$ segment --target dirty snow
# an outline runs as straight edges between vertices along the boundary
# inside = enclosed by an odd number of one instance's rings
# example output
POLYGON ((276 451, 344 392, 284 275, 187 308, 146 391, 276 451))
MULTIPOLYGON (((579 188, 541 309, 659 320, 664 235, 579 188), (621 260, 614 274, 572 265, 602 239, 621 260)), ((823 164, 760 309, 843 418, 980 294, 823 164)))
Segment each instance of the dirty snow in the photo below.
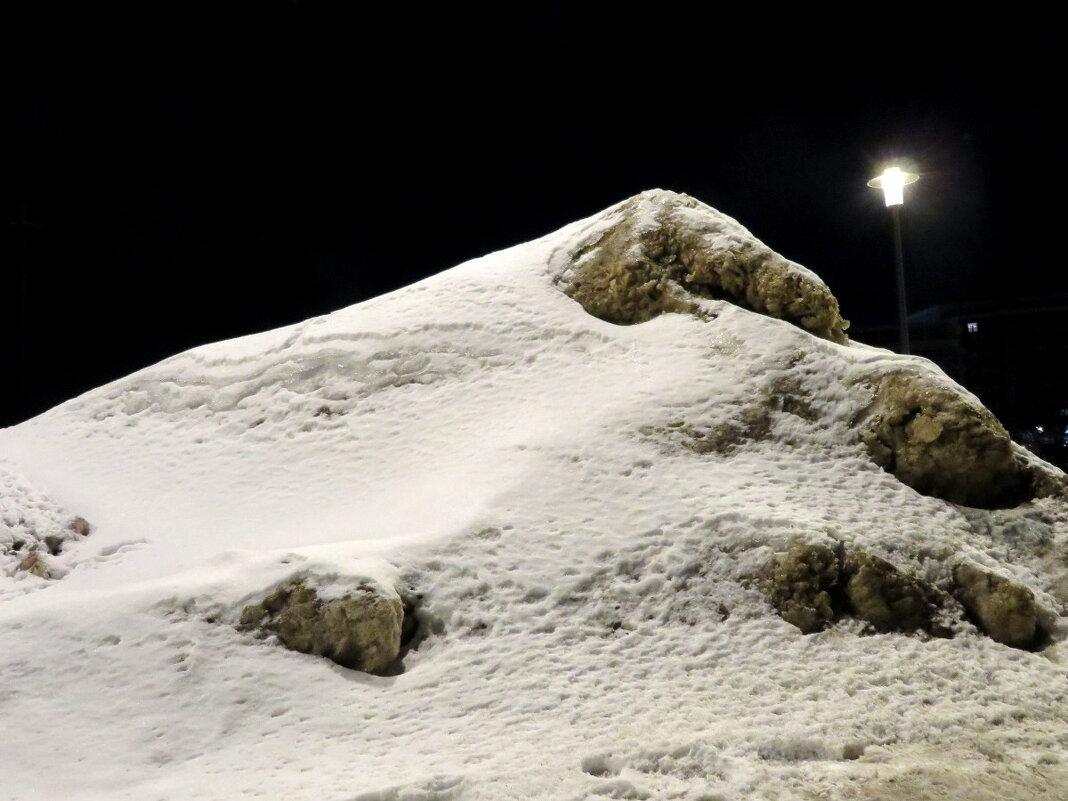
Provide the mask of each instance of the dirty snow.
POLYGON ((10 546, 0 562, 0 799, 301 799, 357 801, 835 798, 1064 798, 1068 793, 1068 689, 1060 614, 1068 594, 1068 516, 1063 503, 1047 499, 1002 513, 965 509, 918 494, 872 464, 849 424, 862 398, 849 377, 885 364, 920 361, 857 345, 838 345, 722 301, 704 301, 707 319, 671 313, 629 328, 594 319, 555 287, 575 244, 613 222, 612 209, 541 239, 472 261, 397 292, 295 326, 190 350, 0 433, 0 545, 63 530, 77 514, 94 526, 89 536, 65 536, 52 580, 20 572, 10 546), (937 583, 961 555, 1012 576, 1035 590, 1054 641, 1038 654, 997 645, 965 624, 954 639, 865 634, 849 621, 808 637, 775 616, 752 579, 793 541, 854 544, 937 583), (233 627, 244 604, 297 575, 308 577, 328 595, 363 581, 421 593, 427 635, 396 677, 366 676, 255 638, 233 627), (771 430, 721 453, 685 447, 691 432, 726 430, 755 402, 771 408, 771 430), (785 379, 804 390, 804 415, 775 405, 785 379))

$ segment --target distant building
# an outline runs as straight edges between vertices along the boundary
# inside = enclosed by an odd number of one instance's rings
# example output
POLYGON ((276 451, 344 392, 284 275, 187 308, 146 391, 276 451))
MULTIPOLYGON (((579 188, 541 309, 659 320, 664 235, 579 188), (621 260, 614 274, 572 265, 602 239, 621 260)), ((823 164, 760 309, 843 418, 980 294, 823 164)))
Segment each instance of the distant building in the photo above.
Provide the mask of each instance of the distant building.
MULTIPOLYGON (((1012 433, 1013 438, 1063 468, 1068 467, 1068 294, 935 306, 909 315, 909 325, 912 351, 937 363, 945 372, 980 398, 1012 433)), ((849 335, 860 342, 897 350, 897 326, 851 328, 849 335)))

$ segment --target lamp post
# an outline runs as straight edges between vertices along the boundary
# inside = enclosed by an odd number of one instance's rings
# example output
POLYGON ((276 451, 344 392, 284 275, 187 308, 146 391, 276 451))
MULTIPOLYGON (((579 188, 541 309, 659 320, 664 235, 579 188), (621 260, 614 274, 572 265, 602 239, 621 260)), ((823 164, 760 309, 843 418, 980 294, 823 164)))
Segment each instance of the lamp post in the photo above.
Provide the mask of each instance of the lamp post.
POLYGON ((885 169, 882 174, 870 180, 868 186, 883 190, 886 207, 890 209, 893 223, 897 284, 899 324, 899 340, 901 353, 910 354, 909 334, 908 330, 905 281, 900 214, 900 208, 903 204, 904 186, 917 182, 919 175, 904 171, 898 166, 890 166, 885 169))

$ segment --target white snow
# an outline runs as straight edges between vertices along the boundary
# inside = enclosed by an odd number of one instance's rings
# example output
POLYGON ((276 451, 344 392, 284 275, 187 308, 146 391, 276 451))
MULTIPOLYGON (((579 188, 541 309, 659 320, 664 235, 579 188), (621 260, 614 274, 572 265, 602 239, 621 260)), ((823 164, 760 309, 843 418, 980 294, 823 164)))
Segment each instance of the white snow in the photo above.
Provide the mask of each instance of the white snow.
POLYGON ((1013 650, 966 629, 950 640, 901 635, 863 636, 851 622, 808 637, 778 618, 749 579, 793 541, 853 543, 937 582, 960 554, 1007 572, 1036 590, 1051 627, 1062 609, 1052 590, 1063 574, 1068 518, 1063 504, 1046 500, 1006 513, 976 512, 918 494, 872 464, 848 424, 862 398, 850 378, 887 362, 920 361, 861 346, 836 346, 788 324, 712 300, 713 320, 671 314, 628 328, 594 319, 555 286, 574 245, 614 220, 612 209, 536 241, 477 259, 394 293, 298 325, 190 350, 0 433, 0 543, 60 531, 75 514, 93 523, 90 536, 68 538, 51 581, 18 571, 14 553, 0 561, 0 798, 401 800, 875 798, 945 786, 953 797, 1063 798, 1067 792, 1068 684, 1059 637, 1040 654, 1013 650), (440 624, 392 677, 368 676, 254 638, 234 627, 242 606, 296 575, 311 577, 327 596, 363 580, 422 593, 425 613, 440 624), (801 383, 818 419, 776 412, 771 436, 726 455, 687 450, 678 431, 725 425, 787 374, 801 383))

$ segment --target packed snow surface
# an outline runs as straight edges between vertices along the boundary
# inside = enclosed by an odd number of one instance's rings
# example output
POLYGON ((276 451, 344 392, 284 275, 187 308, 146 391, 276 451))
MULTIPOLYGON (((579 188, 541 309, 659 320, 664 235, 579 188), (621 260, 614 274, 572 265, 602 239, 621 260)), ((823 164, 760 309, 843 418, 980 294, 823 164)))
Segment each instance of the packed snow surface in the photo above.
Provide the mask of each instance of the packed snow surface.
POLYGON ((1061 640, 1068 519, 1063 502, 1047 499, 1000 511, 971 510, 918 494, 872 463, 851 425, 864 391, 850 376, 921 360, 817 338, 800 328, 719 300, 701 300, 703 314, 664 314, 639 325, 616 326, 588 314, 558 286, 578 247, 614 221, 618 206, 538 240, 477 259, 394 293, 283 329, 192 349, 0 433, 0 799, 302 799, 352 801, 562 799, 1068 798, 1068 679, 1061 640), (936 583, 959 557, 985 565, 1034 589, 1051 640, 1035 653, 999 645, 966 624, 950 639, 864 632, 854 620, 808 636, 776 616, 758 585, 765 566, 795 542, 854 545, 936 583), (367 676, 257 638, 235 626, 242 607, 297 576, 330 595, 362 582, 420 596, 424 636, 396 676, 367 676), (49 578, 18 568, 28 539, 54 536, 49 578), (738 434, 717 450, 689 447, 702 432, 738 434), (759 432, 743 422, 754 403, 770 411, 759 432), (802 411, 780 403, 784 381, 806 405, 802 411), (93 526, 88 535, 69 529, 76 514, 93 526))

